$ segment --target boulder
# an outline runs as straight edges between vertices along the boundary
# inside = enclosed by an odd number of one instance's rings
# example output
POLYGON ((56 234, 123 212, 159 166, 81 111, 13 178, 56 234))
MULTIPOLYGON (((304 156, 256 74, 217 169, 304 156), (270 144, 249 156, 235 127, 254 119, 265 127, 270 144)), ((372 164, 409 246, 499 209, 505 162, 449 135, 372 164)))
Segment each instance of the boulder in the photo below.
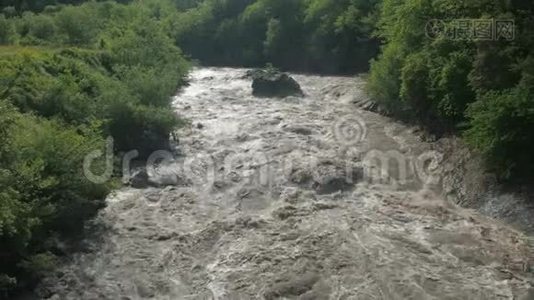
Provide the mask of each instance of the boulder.
POLYGON ((341 160, 333 160, 325 159, 318 162, 312 169, 314 181, 312 185, 317 194, 322 195, 331 194, 339 192, 343 192, 351 189, 355 183, 363 178, 363 168, 353 165, 341 160))
POLYGON ((144 169, 137 171, 129 180, 129 185, 134 188, 137 189, 143 189, 148 187, 152 185, 150 181, 149 175, 145 169, 144 169))
POLYGON ((294 79, 286 73, 275 70, 269 69, 267 70, 256 70, 250 71, 246 74, 253 79, 252 87, 254 96, 261 97, 277 97, 281 98, 291 96, 304 96, 300 86, 295 79, 294 79))

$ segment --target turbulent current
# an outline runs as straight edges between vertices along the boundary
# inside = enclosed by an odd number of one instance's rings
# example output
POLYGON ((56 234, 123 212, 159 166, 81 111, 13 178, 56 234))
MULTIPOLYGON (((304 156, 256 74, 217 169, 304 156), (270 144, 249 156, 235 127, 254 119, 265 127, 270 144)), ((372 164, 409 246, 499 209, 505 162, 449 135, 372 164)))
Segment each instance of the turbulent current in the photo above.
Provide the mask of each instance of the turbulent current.
POLYGON ((532 299, 534 250, 529 237, 501 222, 452 204, 442 198, 441 181, 443 154, 411 128, 374 113, 359 109, 354 103, 366 104, 363 78, 295 75, 306 96, 281 99, 252 97, 251 81, 243 69, 202 68, 192 71, 189 85, 174 99, 175 111, 191 121, 177 135, 180 139, 172 160, 162 152, 163 162, 148 172, 159 187, 120 189, 108 198, 106 206, 88 229, 92 234, 83 250, 69 255, 56 273, 45 279, 39 290, 41 297, 56 299, 456 299, 532 299))

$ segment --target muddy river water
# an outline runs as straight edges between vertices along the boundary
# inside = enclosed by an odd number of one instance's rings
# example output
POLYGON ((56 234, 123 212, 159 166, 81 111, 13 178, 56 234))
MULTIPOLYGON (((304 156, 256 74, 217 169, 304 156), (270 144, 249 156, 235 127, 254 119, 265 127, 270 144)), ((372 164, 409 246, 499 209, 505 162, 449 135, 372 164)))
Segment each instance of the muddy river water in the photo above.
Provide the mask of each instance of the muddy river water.
POLYGON ((51 299, 461 299, 532 299, 534 249, 528 237, 503 223, 449 203, 440 196, 440 163, 443 155, 429 143, 424 142, 414 129, 377 114, 356 108, 353 102, 365 102, 362 78, 294 75, 306 94, 304 98, 269 99, 251 97, 251 83, 243 69, 201 68, 192 71, 190 83, 173 101, 176 112, 192 121, 177 133, 180 139, 177 156, 171 161, 166 161, 149 174, 162 186, 143 189, 124 188, 113 193, 93 225, 99 231, 86 250, 72 255, 54 276, 46 279, 42 288, 51 299))

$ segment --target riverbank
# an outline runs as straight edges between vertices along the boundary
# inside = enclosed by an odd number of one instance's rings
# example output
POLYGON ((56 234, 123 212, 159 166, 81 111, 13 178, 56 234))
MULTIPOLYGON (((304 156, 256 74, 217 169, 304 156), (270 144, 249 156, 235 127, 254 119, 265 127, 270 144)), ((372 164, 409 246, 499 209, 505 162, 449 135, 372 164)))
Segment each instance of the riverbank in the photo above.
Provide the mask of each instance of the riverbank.
MULTIPOLYGON (((481 155, 476 153, 462 138, 453 134, 439 138, 420 127, 417 131, 421 140, 431 142, 439 152, 444 154, 442 165, 443 174, 441 184, 441 195, 453 203, 469 209, 474 209, 488 216, 512 225, 530 235, 534 234, 534 192, 528 183, 511 182, 504 184, 498 180, 497 176, 485 167, 486 163, 481 155)), ((355 97, 354 105, 359 108, 384 115, 396 119, 393 115, 367 96, 355 97)))
POLYGON ((531 235, 534 234, 534 192, 529 185, 515 183, 503 184, 498 181, 496 176, 484 168, 484 162, 481 156, 475 153, 458 137, 442 138, 437 142, 443 151, 448 154, 445 163, 443 186, 443 194, 451 201, 467 208, 471 208, 491 217, 506 222, 531 235))

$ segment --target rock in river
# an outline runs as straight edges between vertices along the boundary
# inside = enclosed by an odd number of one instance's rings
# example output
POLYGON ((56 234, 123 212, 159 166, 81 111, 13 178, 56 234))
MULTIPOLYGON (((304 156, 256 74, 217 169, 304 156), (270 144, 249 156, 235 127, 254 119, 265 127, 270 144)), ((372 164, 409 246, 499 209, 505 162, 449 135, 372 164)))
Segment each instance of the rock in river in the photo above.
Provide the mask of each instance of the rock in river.
POLYGON ((129 185, 134 188, 139 189, 143 189, 148 187, 151 186, 150 178, 146 170, 144 169, 137 171, 129 180, 129 185))
POLYGON ((253 80, 252 89, 253 87, 253 95, 259 97, 279 97, 281 98, 291 96, 304 96, 300 86, 295 79, 294 79, 286 73, 270 69, 268 70, 256 70, 252 71, 248 74, 253 80))

